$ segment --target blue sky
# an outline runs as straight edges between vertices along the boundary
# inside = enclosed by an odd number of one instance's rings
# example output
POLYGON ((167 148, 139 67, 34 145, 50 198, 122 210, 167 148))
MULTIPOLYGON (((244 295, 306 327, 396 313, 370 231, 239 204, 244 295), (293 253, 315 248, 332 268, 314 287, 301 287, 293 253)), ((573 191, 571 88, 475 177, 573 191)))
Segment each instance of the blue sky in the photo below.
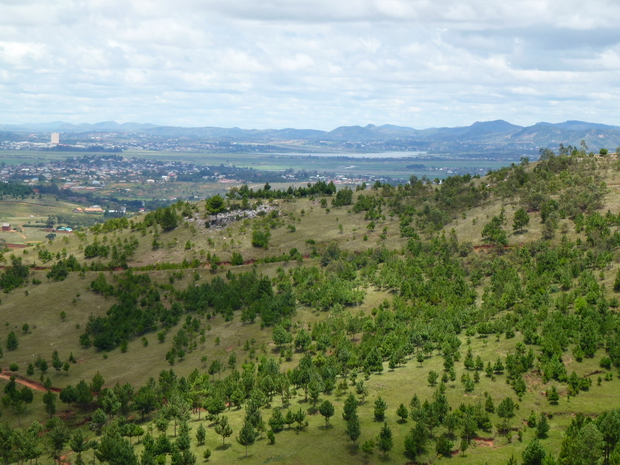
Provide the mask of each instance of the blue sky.
POLYGON ((460 0, 262 0, 0 0, 0 123, 45 122, 59 120, 75 123, 113 120, 185 126, 210 126, 254 128, 301 128, 332 129, 340 125, 395 124, 419 128, 468 125, 476 121, 503 119, 520 125, 575 119, 620 125, 620 3, 616 0, 460 0))

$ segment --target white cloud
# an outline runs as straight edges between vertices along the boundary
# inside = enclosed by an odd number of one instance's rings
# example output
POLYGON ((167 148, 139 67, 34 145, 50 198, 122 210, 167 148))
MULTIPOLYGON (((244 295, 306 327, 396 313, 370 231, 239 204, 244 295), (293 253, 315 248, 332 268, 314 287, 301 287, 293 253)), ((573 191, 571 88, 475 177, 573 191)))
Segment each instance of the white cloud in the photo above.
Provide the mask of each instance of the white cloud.
POLYGON ((609 0, 525 0, 506 2, 486 0, 341 0, 273 0, 262 2, 239 0, 0 0, 0 99, 3 103, 1 123, 63 119, 75 122, 115 119, 168 124, 256 127, 315 127, 329 129, 342 124, 390 123, 418 127, 463 125, 489 117, 502 118, 524 125, 544 120, 582 119, 582 114, 601 122, 618 124, 620 110, 607 101, 618 94, 617 72, 620 65, 620 33, 613 19, 620 17, 620 3, 609 0))

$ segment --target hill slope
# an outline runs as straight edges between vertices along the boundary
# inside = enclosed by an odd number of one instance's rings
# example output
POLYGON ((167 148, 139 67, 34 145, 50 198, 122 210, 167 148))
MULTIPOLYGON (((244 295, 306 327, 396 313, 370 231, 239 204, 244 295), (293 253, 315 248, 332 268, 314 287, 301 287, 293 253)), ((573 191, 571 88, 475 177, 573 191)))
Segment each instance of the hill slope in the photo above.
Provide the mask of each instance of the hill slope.
MULTIPOLYGON (((439 185, 413 178, 407 186, 376 185, 371 189, 334 191, 328 184, 282 192, 235 190, 228 201, 217 197, 198 204, 183 203, 138 217, 114 220, 8 258, 0 283, 7 294, 2 298, 4 364, 23 378, 62 389, 54 407, 61 420, 48 425, 53 435, 68 424, 100 442, 99 461, 124 453, 128 464, 135 450, 145 462, 161 455, 183 464, 211 449, 214 461, 242 461, 247 444, 252 462, 275 460, 285 463, 384 461, 448 462, 451 454, 464 463, 500 463, 534 454, 537 447, 558 458, 584 453, 591 464, 616 448, 615 439, 602 436, 618 413, 603 414, 615 406, 620 355, 617 287, 620 210, 617 157, 593 157, 581 152, 570 155, 545 154, 541 162, 509 167, 483 177, 451 177, 439 185), (200 426, 206 428, 206 446, 194 436, 200 426), (82 398, 71 398, 71 390, 82 381, 82 398), (226 421, 233 429, 227 440, 226 421), (591 425, 580 414, 596 419, 591 425)), ((6 380, 5 420, 14 425, 46 420, 45 406, 53 415, 52 394, 35 393, 32 405, 23 400, 6 380)), ((3 455, 16 461, 25 450, 17 441, 3 455)), ((58 453, 69 450, 65 442, 58 453)))

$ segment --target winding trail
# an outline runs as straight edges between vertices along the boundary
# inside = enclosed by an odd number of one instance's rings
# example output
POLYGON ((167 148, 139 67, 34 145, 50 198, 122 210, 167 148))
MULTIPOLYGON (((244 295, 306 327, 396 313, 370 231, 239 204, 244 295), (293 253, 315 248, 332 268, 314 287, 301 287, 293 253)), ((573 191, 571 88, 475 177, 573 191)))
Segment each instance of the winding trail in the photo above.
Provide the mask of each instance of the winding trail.
MULTIPOLYGON (((9 371, 2 371, 0 374, 0 379, 10 380, 11 377, 15 376, 15 382, 22 385, 26 386, 34 390, 42 392, 47 392, 47 391, 43 384, 32 380, 30 380, 9 371)), ((52 392, 59 393, 62 389, 52 387, 51 390, 52 392)))

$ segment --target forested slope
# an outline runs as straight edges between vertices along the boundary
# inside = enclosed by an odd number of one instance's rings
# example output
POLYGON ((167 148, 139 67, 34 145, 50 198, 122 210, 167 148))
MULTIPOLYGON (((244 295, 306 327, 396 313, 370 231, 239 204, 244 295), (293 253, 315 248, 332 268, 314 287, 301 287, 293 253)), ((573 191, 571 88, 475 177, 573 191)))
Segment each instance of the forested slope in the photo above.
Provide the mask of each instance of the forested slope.
POLYGON ((433 463, 437 462, 555 464, 620 463, 619 367, 620 363, 620 266, 620 196, 616 187, 620 164, 615 155, 597 156, 571 146, 556 154, 544 150, 540 162, 516 164, 483 177, 457 176, 440 183, 414 178, 406 185, 336 190, 332 183, 285 191, 232 189, 226 199, 217 196, 198 204, 178 203, 140 217, 117 219, 6 259, 0 282, 5 292, 0 308, 6 320, 2 343, 5 379, 0 454, 7 463, 30 459, 140 463, 192 464, 209 460, 295 463, 433 463), (25 379, 38 384, 38 391, 22 385, 25 379))

